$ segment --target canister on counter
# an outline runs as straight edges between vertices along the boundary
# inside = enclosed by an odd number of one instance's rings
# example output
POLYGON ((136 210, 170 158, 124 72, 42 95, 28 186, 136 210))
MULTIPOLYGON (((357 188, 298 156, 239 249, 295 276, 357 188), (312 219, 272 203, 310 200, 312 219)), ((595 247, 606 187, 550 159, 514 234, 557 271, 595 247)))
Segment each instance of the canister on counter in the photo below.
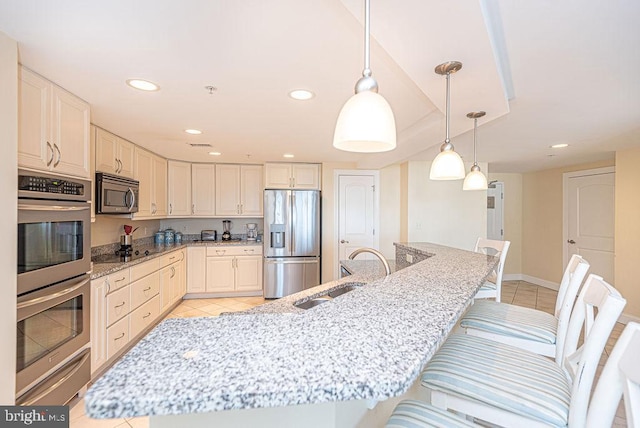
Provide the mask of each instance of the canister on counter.
POLYGON ((174 238, 175 244, 178 245, 182 244, 183 234, 180 232, 176 232, 174 238))
POLYGON ((154 244, 157 245, 164 245, 164 239, 165 235, 163 231, 159 231, 154 234, 154 244))
POLYGON ((173 229, 166 229, 164 232, 164 244, 167 245, 173 245, 174 243, 175 234, 173 229))

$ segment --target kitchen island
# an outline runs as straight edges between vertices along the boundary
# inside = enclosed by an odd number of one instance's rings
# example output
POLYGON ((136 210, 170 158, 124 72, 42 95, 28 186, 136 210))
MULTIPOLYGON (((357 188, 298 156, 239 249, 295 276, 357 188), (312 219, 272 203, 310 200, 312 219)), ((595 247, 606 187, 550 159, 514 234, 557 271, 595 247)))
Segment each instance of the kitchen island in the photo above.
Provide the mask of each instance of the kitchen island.
POLYGON ((188 426, 224 426, 230 424, 272 426, 354 426, 365 418, 375 403, 404 394, 415 382, 424 366, 441 344, 471 302, 475 293, 498 261, 496 257, 430 244, 396 244, 417 249, 426 254, 426 259, 382 278, 367 282, 355 275, 315 287, 238 315, 212 318, 170 319, 163 321, 90 388, 85 397, 87 415, 96 418, 118 418, 150 415, 151 427, 188 426), (355 282, 360 286, 332 300, 306 311, 294 306, 355 282))

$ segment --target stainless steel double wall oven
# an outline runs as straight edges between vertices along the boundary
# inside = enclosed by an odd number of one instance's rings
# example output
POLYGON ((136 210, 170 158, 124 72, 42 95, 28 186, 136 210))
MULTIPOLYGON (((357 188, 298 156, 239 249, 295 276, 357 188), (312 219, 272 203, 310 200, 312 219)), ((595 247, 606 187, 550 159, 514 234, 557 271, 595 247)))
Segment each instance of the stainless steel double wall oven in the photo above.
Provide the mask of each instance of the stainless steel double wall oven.
POLYGON ((87 180, 61 177, 47 173, 19 170, 18 191, 18 263, 16 403, 24 405, 62 405, 69 400, 90 381, 90 272, 91 268, 90 241, 91 218, 90 211, 91 182, 87 180))

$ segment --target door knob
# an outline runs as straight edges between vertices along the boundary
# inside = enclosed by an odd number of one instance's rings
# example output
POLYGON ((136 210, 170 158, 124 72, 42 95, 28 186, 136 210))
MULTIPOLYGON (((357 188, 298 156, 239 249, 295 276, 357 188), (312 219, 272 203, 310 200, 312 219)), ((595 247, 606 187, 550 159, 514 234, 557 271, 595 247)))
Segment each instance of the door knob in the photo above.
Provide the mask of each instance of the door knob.
POLYGON ((567 243, 571 244, 575 244, 576 242, 572 239, 568 240, 567 239, 567 243))
POLYGON ((340 243, 344 244, 345 243, 349 243, 349 241, 347 241, 343 239, 343 240, 340 241, 340 243))

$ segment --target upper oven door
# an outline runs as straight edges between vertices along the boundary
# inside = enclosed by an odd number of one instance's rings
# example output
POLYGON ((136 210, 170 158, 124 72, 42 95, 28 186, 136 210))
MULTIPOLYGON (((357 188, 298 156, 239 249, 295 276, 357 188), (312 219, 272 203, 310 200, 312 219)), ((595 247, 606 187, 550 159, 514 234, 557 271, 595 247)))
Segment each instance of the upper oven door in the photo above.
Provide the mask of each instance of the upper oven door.
POLYGON ((85 202, 52 201, 29 199, 19 199, 18 204, 18 295, 37 289, 44 286, 86 273, 91 270, 90 247, 90 205, 85 202))

